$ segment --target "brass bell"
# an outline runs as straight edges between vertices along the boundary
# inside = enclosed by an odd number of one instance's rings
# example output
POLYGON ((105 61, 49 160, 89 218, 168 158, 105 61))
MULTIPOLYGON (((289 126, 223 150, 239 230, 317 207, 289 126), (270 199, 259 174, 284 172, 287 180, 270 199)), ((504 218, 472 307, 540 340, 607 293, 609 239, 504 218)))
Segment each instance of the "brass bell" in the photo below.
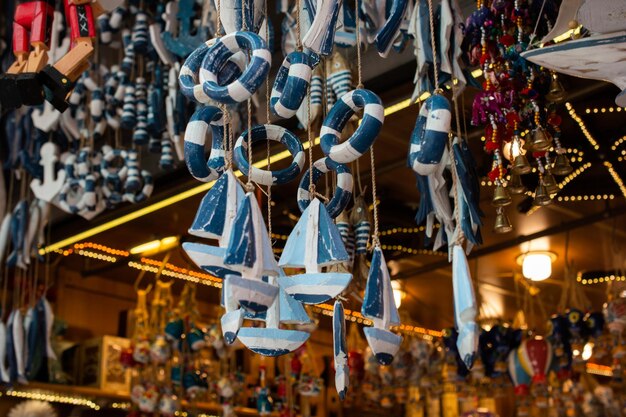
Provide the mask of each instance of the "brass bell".
POLYGON ((532 169, 528 160, 525 155, 520 154, 515 157, 511 170, 513 174, 522 175, 530 173, 532 169))
POLYGON ((545 186, 543 184, 541 180, 535 191, 535 197, 533 201, 533 204, 537 206, 545 206, 550 205, 552 201, 547 191, 545 186))
POLYGON ((552 77, 552 80, 550 84, 550 91, 546 95, 546 99, 550 102, 556 103, 560 103, 564 101, 567 97, 567 93, 562 84, 557 77, 555 73, 552 77))
POLYGON ((529 151, 534 152, 539 152, 544 151, 549 149, 552 143, 552 138, 548 132, 542 127, 538 126, 532 133, 532 138, 525 143, 524 148, 529 151))
POLYGON ((498 182, 494 191, 492 201, 492 205, 498 207, 505 206, 511 204, 512 200, 507 190, 502 184, 498 182))
POLYGON ((493 232, 498 234, 502 234, 510 232, 514 229, 508 217, 504 211, 503 207, 498 207, 497 214, 494 225, 493 232))
POLYGON ((507 185, 507 189, 511 194, 518 195, 524 193, 526 190, 526 188, 522 181, 521 177, 518 175, 513 173, 510 180, 507 185))
POLYGON ((551 196, 559 192, 560 190, 554 177, 551 172, 550 173, 549 171, 544 174, 542 179, 542 183, 546 189, 547 193, 551 196))
POLYGON ((558 176, 569 175, 573 170, 569 160, 565 154, 557 154, 557 155, 552 166, 551 171, 554 175, 560 175, 558 176))

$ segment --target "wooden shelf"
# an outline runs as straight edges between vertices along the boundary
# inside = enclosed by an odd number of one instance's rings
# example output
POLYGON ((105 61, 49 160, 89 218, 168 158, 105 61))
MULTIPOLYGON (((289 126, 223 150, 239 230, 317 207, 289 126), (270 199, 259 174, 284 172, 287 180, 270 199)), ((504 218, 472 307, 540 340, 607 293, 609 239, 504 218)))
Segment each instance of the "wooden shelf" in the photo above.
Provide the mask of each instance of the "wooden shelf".
MULTIPOLYGON (((44 383, 36 382, 32 382, 25 385, 17 385, 12 388, 7 388, 6 391, 40 392, 44 393, 91 398, 102 398, 120 402, 130 402, 130 396, 128 392, 104 390, 94 387, 44 383)), ((197 402, 191 403, 187 401, 182 401, 182 407, 186 410, 194 410, 222 415, 222 408, 221 404, 212 402, 197 402)), ((255 417, 259 415, 256 409, 245 407, 234 407, 235 413, 240 416, 248 416, 255 417)), ((277 417, 280 413, 271 413, 270 417, 277 417)))

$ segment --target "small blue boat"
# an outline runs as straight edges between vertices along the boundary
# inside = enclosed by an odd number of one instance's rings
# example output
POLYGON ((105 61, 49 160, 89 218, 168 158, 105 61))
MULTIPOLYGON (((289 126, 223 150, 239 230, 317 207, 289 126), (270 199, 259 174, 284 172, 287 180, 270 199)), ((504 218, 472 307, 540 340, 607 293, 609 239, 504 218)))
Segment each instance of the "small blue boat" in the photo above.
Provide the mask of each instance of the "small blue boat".
POLYGON ((346 343, 345 320, 343 305, 338 299, 334 304, 333 319, 333 346, 334 354, 335 376, 335 384, 336 390, 341 400, 344 400, 349 384, 348 353, 346 343))
POLYGON ((306 273, 289 276, 282 276, 278 278, 278 284, 290 295, 298 301, 307 304, 317 304, 325 302, 339 295, 348 285, 352 277, 350 273, 322 272, 322 268, 342 263, 348 260, 349 256, 345 248, 339 231, 323 205, 315 197, 303 213, 300 219, 289 236, 279 262, 280 266, 286 268, 304 268, 306 273))
POLYGON ((452 252, 452 278, 454 299, 455 321, 459 335, 457 341, 457 347, 460 356, 468 369, 471 369, 478 350, 478 345, 480 330, 476 322, 476 318, 478 309, 466 256, 462 246, 460 245, 453 245, 452 252))
POLYGON ((392 290, 389 272, 381 248, 377 245, 374 249, 361 312, 363 316, 371 320, 374 327, 365 327, 364 331, 367 341, 378 362, 383 365, 389 365, 399 349, 402 337, 388 330, 393 325, 399 325, 400 321, 392 290))
POLYGON ((241 203, 233 224, 230 239, 224 257, 224 264, 230 268, 236 270, 239 274, 227 275, 229 291, 233 298, 244 308, 254 313, 259 313, 265 311, 271 306, 278 294, 278 286, 268 281, 263 278, 279 276, 280 270, 274 257, 270 239, 257 201, 253 192, 248 192, 241 203))
POLYGON ((221 325, 222 333, 226 343, 230 345, 236 340, 239 331, 243 323, 244 315, 244 310, 241 309, 230 293, 229 288, 229 278, 226 278, 223 282, 221 303, 226 311, 221 318, 221 325))
POLYGON ((182 247, 189 257, 199 268, 212 275, 223 279, 228 275, 239 275, 240 273, 229 265, 224 264, 224 258, 226 253, 226 249, 221 247, 192 242, 183 242, 182 247))

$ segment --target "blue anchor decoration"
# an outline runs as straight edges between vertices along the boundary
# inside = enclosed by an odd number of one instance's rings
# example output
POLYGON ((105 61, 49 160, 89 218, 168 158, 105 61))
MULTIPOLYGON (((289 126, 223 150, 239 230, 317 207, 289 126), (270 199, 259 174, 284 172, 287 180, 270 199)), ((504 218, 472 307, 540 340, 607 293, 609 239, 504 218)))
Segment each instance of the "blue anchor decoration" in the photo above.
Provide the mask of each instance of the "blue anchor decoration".
POLYGON ((195 0, 179 0, 177 10, 176 17, 179 23, 178 28, 178 36, 174 37, 172 33, 168 31, 162 32, 162 39, 167 49, 180 58, 185 58, 209 37, 207 28, 201 26, 197 28, 195 36, 191 34, 191 26, 194 18, 196 17, 193 9, 195 0))

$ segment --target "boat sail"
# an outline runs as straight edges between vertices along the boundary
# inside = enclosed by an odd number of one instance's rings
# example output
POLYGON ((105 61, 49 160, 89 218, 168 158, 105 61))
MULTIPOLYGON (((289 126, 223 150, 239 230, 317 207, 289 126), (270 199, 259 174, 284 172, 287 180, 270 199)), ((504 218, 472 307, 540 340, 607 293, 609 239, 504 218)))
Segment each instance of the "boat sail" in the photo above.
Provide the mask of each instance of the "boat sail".
MULTIPOLYGON (((302 304, 290 296, 283 289, 279 289, 280 294, 275 299, 273 304, 268 308, 265 322, 267 327, 244 327, 239 330, 238 339, 248 348, 254 352, 266 356, 279 356, 293 351, 297 349, 308 340, 310 333, 298 330, 280 329, 280 323, 303 324, 310 323, 310 319, 306 313, 302 304)), ((272 285, 276 283, 276 277, 269 277, 269 281, 272 285)))
POLYGON ((328 213, 324 205, 315 197, 303 213, 300 219, 289 236, 279 262, 280 266, 284 268, 304 268, 306 273, 289 276, 278 277, 278 284, 290 295, 300 302, 307 304, 317 304, 325 302, 337 296, 346 288, 352 277, 350 273, 328 272, 320 272, 323 267, 339 264, 348 260, 349 256, 343 244, 340 233, 328 213))
POLYGON ((349 384, 348 353, 346 343, 345 321, 344 310, 341 301, 337 300, 334 305, 333 318, 333 346, 334 354, 335 376, 335 382, 336 390, 341 400, 344 400, 349 384))
POLYGON ((389 365, 399 349, 402 337, 390 331, 389 327, 393 325, 399 325, 400 321, 392 290, 389 272, 381 249, 377 245, 374 249, 362 307, 362 315, 373 321, 373 327, 365 327, 364 332, 369 345, 378 362, 383 365, 389 365))
POLYGON ((224 264, 224 258, 238 208, 245 197, 245 193, 231 169, 227 169, 220 177, 204 197, 199 207, 192 225, 189 230, 190 234, 201 237, 218 240, 219 246, 215 246, 192 242, 184 242, 182 246, 186 253, 199 268, 219 278, 225 278, 227 274, 240 275, 240 271, 224 264))
POLYGON ((271 244, 263 218, 257 201, 253 192, 248 192, 241 203, 233 224, 230 238, 223 261, 226 266, 239 272, 239 275, 227 275, 228 286, 231 297, 238 301, 240 306, 254 313, 259 313, 267 310, 274 302, 278 294, 279 287, 273 283, 271 278, 279 275, 279 268, 274 258, 271 244), (270 277, 266 282, 263 277, 270 277))

